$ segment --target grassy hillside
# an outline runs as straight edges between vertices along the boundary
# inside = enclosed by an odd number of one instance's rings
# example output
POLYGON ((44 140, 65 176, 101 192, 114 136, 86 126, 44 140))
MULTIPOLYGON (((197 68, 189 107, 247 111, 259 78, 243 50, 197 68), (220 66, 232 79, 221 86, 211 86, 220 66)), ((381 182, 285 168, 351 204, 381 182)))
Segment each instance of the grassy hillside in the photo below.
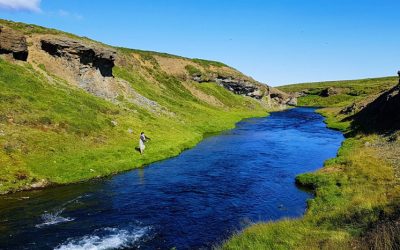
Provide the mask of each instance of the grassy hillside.
POLYGON ((313 189, 316 197, 308 201, 308 208, 303 218, 256 224, 235 235, 221 246, 222 249, 398 249, 400 245, 400 139, 398 130, 388 134, 371 133, 367 135, 351 126, 354 113, 344 114, 340 112, 344 107, 354 102, 358 104, 371 102, 379 93, 392 87, 397 83, 397 79, 393 77, 349 81, 299 84, 280 87, 281 90, 292 92, 304 92, 308 95, 299 98, 299 105, 325 107, 317 110, 327 118, 326 122, 329 127, 341 130, 346 133, 347 137, 340 149, 336 158, 327 160, 321 169, 313 173, 300 174, 295 180, 299 185, 313 189), (341 94, 325 97, 319 95, 325 88, 332 88, 342 90, 341 94))
POLYGON ((200 141, 205 133, 213 133, 231 128, 243 118, 267 115, 267 110, 261 102, 251 98, 234 94, 212 82, 199 84, 190 80, 184 65, 189 65, 203 72, 216 72, 248 78, 237 71, 221 63, 197 59, 189 59, 162 53, 116 48, 118 59, 113 70, 114 77, 107 81, 121 89, 116 89, 120 94, 114 99, 103 98, 81 88, 75 83, 69 81, 64 69, 58 60, 41 54, 34 42, 44 35, 63 35, 86 41, 88 39, 41 27, 10 22, 1 20, 0 24, 19 30, 29 37, 30 55, 27 63, 0 57, 0 193, 49 185, 70 183, 107 175, 143 166, 152 162, 176 155, 200 141), (148 144, 144 155, 140 155, 135 149, 138 145, 140 131, 144 131, 152 139, 148 144))
POLYGON ((298 106, 309 106, 332 107, 343 107, 349 105, 354 102, 360 101, 366 98, 373 97, 384 91, 389 89, 399 82, 397 77, 384 77, 382 78, 374 78, 357 80, 337 81, 325 82, 307 83, 295 84, 278 87, 281 90, 289 93, 303 92, 306 96, 298 97, 298 106), (328 88, 332 88, 337 94, 325 97, 321 96, 322 92, 328 88))

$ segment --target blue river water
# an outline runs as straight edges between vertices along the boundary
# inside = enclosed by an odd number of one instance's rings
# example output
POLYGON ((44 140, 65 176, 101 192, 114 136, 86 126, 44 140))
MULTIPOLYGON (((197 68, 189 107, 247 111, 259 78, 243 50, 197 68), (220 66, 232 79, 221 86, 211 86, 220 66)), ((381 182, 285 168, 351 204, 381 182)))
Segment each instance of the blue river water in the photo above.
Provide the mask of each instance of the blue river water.
POLYGON ((195 147, 174 158, 155 163, 144 169, 135 170, 100 180, 37 191, 19 193, 0 197, 0 249, 172 249, 209 249, 217 245, 234 233, 255 222, 302 216, 306 208, 306 200, 312 197, 310 193, 300 190, 295 184, 295 176, 301 173, 313 171, 321 167, 326 159, 334 157, 343 139, 342 134, 326 128, 322 117, 309 108, 297 108, 280 112, 272 113, 269 117, 248 119, 238 123, 235 129, 205 139, 195 147))

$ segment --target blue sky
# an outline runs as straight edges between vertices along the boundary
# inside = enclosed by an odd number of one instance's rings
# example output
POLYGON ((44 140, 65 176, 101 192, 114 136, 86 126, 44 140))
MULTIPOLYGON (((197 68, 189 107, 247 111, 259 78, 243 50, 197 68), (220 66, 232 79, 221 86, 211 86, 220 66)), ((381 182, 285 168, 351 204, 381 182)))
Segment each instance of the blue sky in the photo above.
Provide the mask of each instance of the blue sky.
POLYGON ((249 0, 118 0, 113 1, 99 0, 95 1, 63 0, 0 0, 0 17, 9 20, 26 22, 59 29, 97 40, 108 44, 132 48, 165 52, 182 56, 218 60, 230 65, 260 81, 275 86, 288 83, 328 80, 349 79, 394 75, 400 67, 400 0, 277 0, 273 1, 249 0))

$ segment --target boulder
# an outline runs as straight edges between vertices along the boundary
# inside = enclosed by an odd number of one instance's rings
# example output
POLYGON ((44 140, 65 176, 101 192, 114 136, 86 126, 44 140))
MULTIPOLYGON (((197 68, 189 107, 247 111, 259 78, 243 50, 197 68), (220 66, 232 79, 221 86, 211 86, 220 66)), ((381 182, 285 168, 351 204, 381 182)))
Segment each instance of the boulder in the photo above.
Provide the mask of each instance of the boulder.
POLYGON ((291 106, 297 106, 297 98, 293 96, 291 96, 287 102, 288 105, 291 106))
POLYGON ((28 49, 26 40, 25 36, 21 33, 12 29, 6 27, 0 26, 0 54, 10 54, 12 55, 14 59, 19 60, 26 61, 28 56, 28 49))
POLYGON ((41 48, 45 51, 51 55, 55 57, 61 57, 69 61, 79 61, 79 63, 85 66, 99 70, 103 77, 112 77, 112 70, 116 56, 116 51, 111 49, 96 45, 84 43, 84 42, 68 38, 41 38, 41 48))
POLYGON ((309 95, 309 94, 308 90, 302 90, 302 91, 291 93, 291 95, 297 98, 301 97, 305 97, 305 96, 309 95))
POLYGON ((39 180, 31 184, 29 189, 40 189, 45 187, 49 185, 50 184, 46 179, 42 179, 40 180, 39 180))
POLYGON ((332 87, 328 87, 330 88, 327 88, 321 91, 320 96, 323 97, 327 97, 332 96, 340 93, 339 92, 337 89, 336 89, 332 87))
POLYGON ((297 105, 297 99, 295 95, 292 95, 284 92, 272 87, 269 87, 269 95, 271 99, 275 100, 278 104, 282 104, 286 105, 295 106, 297 105))

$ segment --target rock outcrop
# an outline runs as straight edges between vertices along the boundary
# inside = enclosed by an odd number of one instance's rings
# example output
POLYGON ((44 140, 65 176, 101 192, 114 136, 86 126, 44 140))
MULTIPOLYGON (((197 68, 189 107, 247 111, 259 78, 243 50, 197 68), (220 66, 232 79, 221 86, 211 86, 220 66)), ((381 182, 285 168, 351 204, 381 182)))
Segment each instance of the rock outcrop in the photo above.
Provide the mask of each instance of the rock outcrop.
POLYGON ((85 71, 92 68, 98 70, 103 77, 112 77, 112 69, 114 65, 116 54, 114 50, 109 49, 98 46, 86 44, 80 41, 75 40, 67 38, 43 38, 41 41, 41 48, 45 51, 51 55, 55 57, 61 57, 71 62, 77 62, 81 65, 80 70, 85 71))
POLYGON ((286 105, 295 106, 297 105, 297 99, 295 96, 291 95, 272 87, 268 87, 268 94, 271 99, 277 103, 286 105))
POLYGON ((348 115, 357 113, 359 111, 365 107, 366 105, 362 103, 355 103, 355 102, 350 105, 343 108, 340 112, 340 114, 343 114, 348 115))
POLYGON ((308 95, 309 95, 309 94, 308 90, 303 90, 301 91, 292 93, 288 93, 294 97, 298 98, 300 97, 304 97, 308 95))
POLYGON ((26 61, 28 56, 28 49, 26 40, 25 36, 21 33, 12 29, 7 28, 2 26, 0 26, 0 54, 10 54, 15 58, 13 59, 26 61))
POLYGON ((216 83, 220 85, 234 93, 240 95, 248 96, 256 99, 260 99, 264 96, 267 89, 262 86, 258 86, 255 84, 250 82, 250 81, 239 79, 235 79, 231 77, 229 77, 217 76, 214 80, 216 83))
POLYGON ((70 82, 75 84, 93 94, 100 97, 111 100, 115 99, 118 95, 118 85, 114 80, 112 70, 113 70, 116 53, 113 49, 97 44, 65 37, 57 36, 42 36, 38 42, 38 49, 52 59, 44 61, 37 60, 42 63, 52 72, 57 72, 56 74, 70 82))
POLYGON ((212 75, 214 76, 206 76, 199 74, 194 74, 191 79, 199 83, 206 82, 215 82, 219 85, 232 92, 239 95, 246 96, 260 100, 264 97, 269 97, 275 104, 282 105, 289 105, 293 106, 297 105, 297 98, 284 92, 279 90, 257 82, 245 79, 241 79, 230 76, 212 75))
POLYGON ((386 92, 381 95, 376 99, 355 115, 353 117, 353 127, 368 132, 370 131, 387 132, 395 131, 400 129, 400 84, 386 92))
POLYGON ((98 44, 70 38, 58 36, 42 36, 32 42, 38 46, 33 46, 38 51, 33 51, 32 56, 36 59, 36 63, 42 63, 48 71, 62 78, 94 95, 113 102, 117 102, 119 98, 134 104, 158 114, 165 113, 170 114, 157 103, 139 94, 131 87, 129 82, 113 77, 113 69, 117 55, 116 51, 108 47, 98 44))
POLYGON ((327 97, 339 94, 340 92, 341 91, 337 89, 332 87, 328 87, 328 88, 322 90, 320 94, 321 97, 327 97))

